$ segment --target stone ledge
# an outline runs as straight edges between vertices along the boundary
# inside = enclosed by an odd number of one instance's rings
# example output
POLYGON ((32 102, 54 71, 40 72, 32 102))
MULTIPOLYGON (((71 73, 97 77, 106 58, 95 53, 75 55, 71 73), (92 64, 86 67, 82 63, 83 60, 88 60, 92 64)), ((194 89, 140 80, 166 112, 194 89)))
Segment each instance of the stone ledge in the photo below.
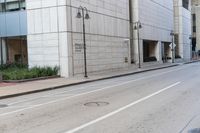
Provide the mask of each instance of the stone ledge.
POLYGON ((27 82, 40 80, 44 80, 56 78, 59 78, 61 76, 47 76, 45 77, 41 77, 28 79, 16 80, 2 80, 4 79, 0 78, 0 83, 2 81, 6 83, 18 83, 27 82))

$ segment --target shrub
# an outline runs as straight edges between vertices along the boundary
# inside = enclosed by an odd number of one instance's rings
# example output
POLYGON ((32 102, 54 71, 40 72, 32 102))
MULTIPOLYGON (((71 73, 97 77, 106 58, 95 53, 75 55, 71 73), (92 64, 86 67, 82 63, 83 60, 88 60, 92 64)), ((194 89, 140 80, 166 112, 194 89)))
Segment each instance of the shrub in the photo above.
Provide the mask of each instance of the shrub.
POLYGON ((8 69, 13 69, 11 68, 17 69, 28 68, 28 65, 24 64, 16 63, 10 63, 6 64, 0 65, 0 70, 2 71, 8 69))
POLYGON ((4 65, 0 67, 0 70, 2 74, 3 78, 3 80, 19 80, 35 78, 50 76, 54 76, 58 75, 59 69, 58 67, 34 67, 29 69, 27 65, 10 64, 8 65, 9 64, 5 65, 4 65))

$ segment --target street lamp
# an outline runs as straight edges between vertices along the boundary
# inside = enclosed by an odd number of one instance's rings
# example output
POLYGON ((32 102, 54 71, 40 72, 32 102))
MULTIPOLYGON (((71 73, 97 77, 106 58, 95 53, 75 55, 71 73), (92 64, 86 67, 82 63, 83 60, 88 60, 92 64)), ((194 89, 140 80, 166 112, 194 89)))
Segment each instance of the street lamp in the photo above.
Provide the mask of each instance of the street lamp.
POLYGON ((87 8, 85 7, 80 6, 78 9, 77 16, 76 17, 80 19, 82 18, 83 24, 83 39, 84 47, 83 45, 84 49, 84 69, 85 69, 84 73, 84 77, 87 78, 88 77, 87 70, 87 61, 86 48, 86 44, 85 29, 85 18, 86 20, 90 19, 89 13, 87 8))
POLYGON ((174 42, 174 38, 175 34, 173 30, 172 30, 170 34, 170 35, 172 38, 172 44, 171 48, 172 52, 172 63, 175 63, 175 51, 174 47, 175 49, 174 42))
POLYGON ((190 57, 191 55, 191 61, 193 59, 193 55, 192 46, 192 42, 193 36, 191 35, 189 36, 190 42, 190 53, 191 51, 190 55, 191 53, 190 57))
POLYGON ((142 27, 142 25, 140 21, 136 21, 138 22, 134 22, 134 30, 137 30, 137 34, 138 44, 138 52, 139 64, 139 68, 141 68, 141 61, 140 48, 140 38, 139 31, 142 27))

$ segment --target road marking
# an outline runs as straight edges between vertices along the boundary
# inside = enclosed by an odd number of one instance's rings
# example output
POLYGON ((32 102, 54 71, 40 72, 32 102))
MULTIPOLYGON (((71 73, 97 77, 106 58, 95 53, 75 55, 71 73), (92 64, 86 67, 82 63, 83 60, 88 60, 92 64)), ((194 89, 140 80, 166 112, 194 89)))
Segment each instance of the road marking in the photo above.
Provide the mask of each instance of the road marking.
POLYGON ((108 114, 98 118, 94 120, 80 126, 71 130, 64 132, 65 133, 74 133, 79 131, 87 127, 99 122, 112 116, 125 110, 135 105, 151 98, 152 97, 153 97, 171 88, 176 86, 182 82, 178 82, 176 83, 175 83, 163 89, 156 92, 145 97, 131 103, 119 109, 108 114))
MULTIPOLYGON (((44 98, 50 96, 56 97, 54 96, 57 95, 58 95, 67 93, 79 90, 86 90, 84 89, 90 87, 94 87, 97 85, 92 85, 85 87, 81 87, 77 89, 72 89, 65 91, 54 94, 51 94, 44 96, 33 98, 27 100, 23 100, 18 102, 9 103, 8 105, 11 106, 15 104, 17 104, 31 101, 36 100, 38 100, 40 98, 44 98)), ((168 73, 184 69, 185 68, 177 68, 179 69, 175 69, 168 71, 153 75, 140 78, 128 81, 128 82, 125 82, 125 84, 129 83, 129 82, 133 82, 141 80, 150 78, 166 74, 167 73, 168 73)), ((113 86, 109 87, 107 88, 113 88, 111 87, 113 86)), ((108 82, 106 83, 110 83, 112 82, 108 82)), ((70 97, 66 97, 67 99, 70 97)), ((64 99, 60 99, 61 101, 64 99)), ((99 91, 98 89, 97 91, 99 91)))
POLYGON ((73 98, 80 96, 81 96, 97 92, 101 91, 115 87, 127 84, 133 82, 135 82, 141 80, 150 78, 154 77, 168 73, 178 70, 184 69, 182 68, 178 68, 180 69, 176 69, 161 73, 153 75, 140 78, 132 80, 122 83, 110 86, 105 87, 91 91, 90 91, 83 93, 82 93, 75 95, 63 98, 56 100, 55 100, 41 104, 34 105, 30 107, 30 106, 26 108, 19 109, 14 111, 9 112, 0 114, 0 118, 1 117, 8 115, 12 115, 12 114, 24 111, 35 108, 40 107, 42 106, 51 104, 56 103, 58 102, 67 100, 73 98))
POLYGON ((89 94, 96 92, 102 91, 107 89, 119 86, 130 83, 136 81, 140 80, 141 79, 137 79, 133 80, 122 83, 110 86, 109 86, 99 89, 87 92, 75 95, 60 99, 56 100, 41 104, 35 105, 34 105, 30 107, 25 108, 13 111, 1 114, 0 113, 0 117, 4 116, 9 115, 20 112, 30 109, 31 109, 45 105, 46 105, 62 101, 72 98, 84 95, 89 94))

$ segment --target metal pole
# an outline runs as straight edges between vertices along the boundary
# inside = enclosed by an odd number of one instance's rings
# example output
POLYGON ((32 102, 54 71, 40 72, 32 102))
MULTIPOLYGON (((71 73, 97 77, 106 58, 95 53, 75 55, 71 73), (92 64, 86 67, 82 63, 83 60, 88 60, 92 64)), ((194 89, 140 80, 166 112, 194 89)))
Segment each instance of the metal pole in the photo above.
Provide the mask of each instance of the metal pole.
POLYGON ((85 30, 85 17, 84 8, 80 9, 82 10, 82 13, 83 17, 82 15, 83 21, 83 34, 84 48, 84 63, 85 73, 84 77, 87 78, 88 77, 87 72, 87 61, 86 48, 86 43, 85 30))
POLYGON ((139 64, 139 68, 141 68, 141 61, 140 48, 140 42, 139 29, 139 22, 136 23, 137 28, 137 32, 138 40, 138 52, 139 64))
POLYGON ((6 63, 9 63, 10 62, 9 49, 8 41, 8 37, 4 38, 7 40, 5 40, 6 48, 6 63))
POLYGON ((174 56, 175 58, 174 51, 175 53, 174 47, 174 43, 173 34, 172 37, 172 63, 176 63, 175 62, 174 56))
POLYGON ((130 25, 130 29, 129 27, 130 33, 130 51, 129 49, 130 53, 131 65, 134 61, 134 50, 133 52, 134 46, 134 42, 133 35, 134 37, 134 33, 133 29, 134 31, 133 22, 133 13, 132 0, 129 0, 129 11, 130 25))
POLYGON ((20 50, 21 58, 20 63, 23 64, 23 52, 22 45, 23 45, 22 42, 23 44, 22 40, 23 42, 21 35, 20 38, 20 50))

